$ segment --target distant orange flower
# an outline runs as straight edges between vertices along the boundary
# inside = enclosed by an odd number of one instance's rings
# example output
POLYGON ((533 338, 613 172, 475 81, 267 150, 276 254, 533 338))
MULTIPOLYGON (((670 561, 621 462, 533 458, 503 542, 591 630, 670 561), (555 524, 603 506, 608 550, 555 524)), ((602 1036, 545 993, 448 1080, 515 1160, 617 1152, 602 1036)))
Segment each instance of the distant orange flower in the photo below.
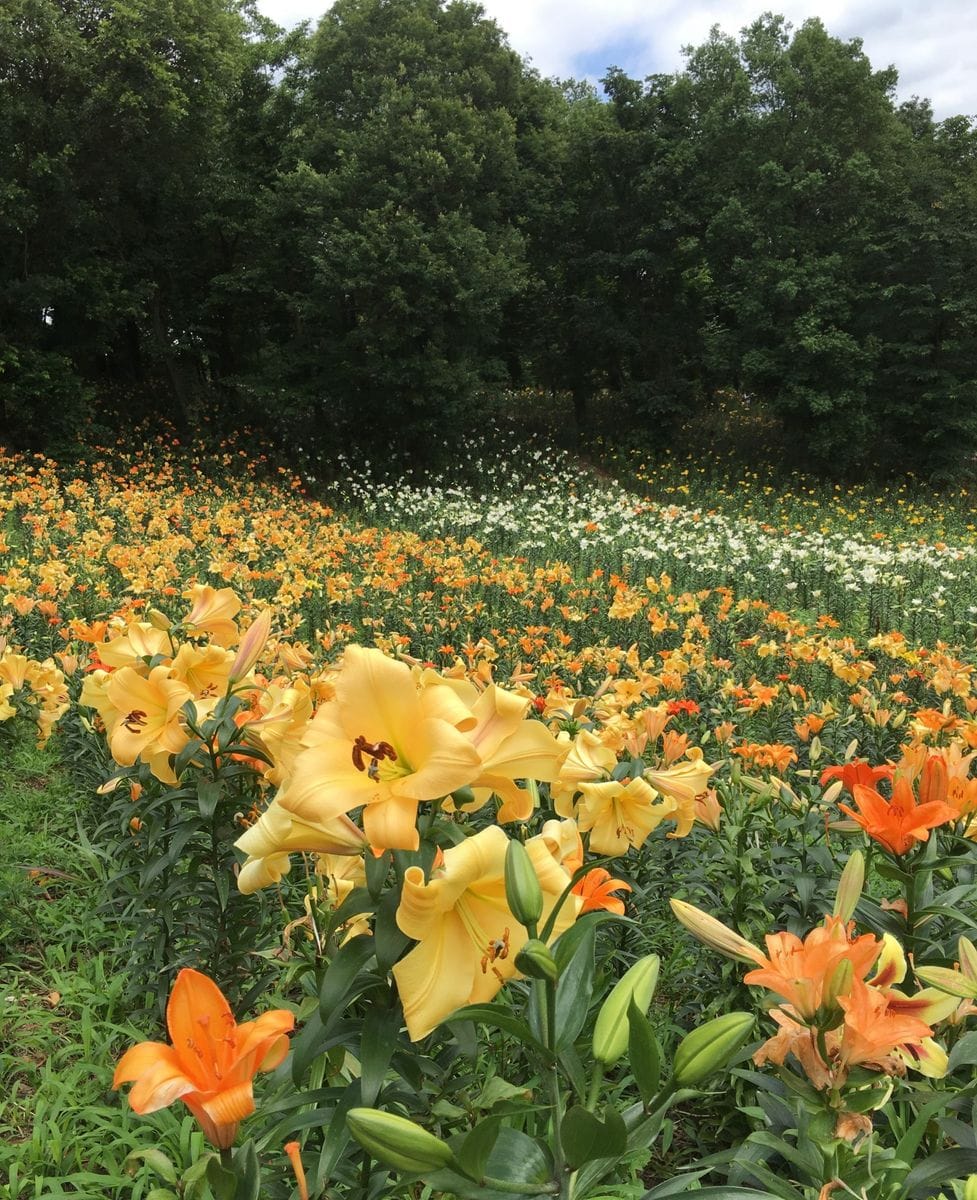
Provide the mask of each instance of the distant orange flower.
POLYGON ((234 1143, 239 1121, 255 1110, 252 1088, 253 1077, 258 1070, 271 1070, 283 1060, 288 1050, 288 1034, 294 1027, 294 1015, 284 1010, 271 1010, 253 1021, 238 1025, 224 996, 211 978, 187 967, 179 972, 167 1005, 167 1023, 172 1045, 146 1041, 130 1048, 119 1061, 113 1080, 114 1089, 124 1082, 135 1082, 128 1099, 133 1110, 140 1115, 154 1112, 181 1098, 199 1123, 206 1137, 218 1148, 227 1149, 234 1143))
POLYGON ((622 880, 613 878, 606 869, 597 867, 592 869, 575 884, 571 890, 573 894, 581 896, 584 900, 579 915, 592 911, 604 910, 623 915, 625 911, 624 901, 612 894, 617 891, 632 891, 631 885, 622 880))
POLYGON ((917 804, 910 780, 903 777, 894 781, 891 802, 872 788, 856 784, 853 793, 858 812, 841 803, 839 808, 864 828, 868 835, 895 855, 905 855, 916 843, 928 840, 929 830, 955 820, 957 816, 953 808, 941 800, 917 804))

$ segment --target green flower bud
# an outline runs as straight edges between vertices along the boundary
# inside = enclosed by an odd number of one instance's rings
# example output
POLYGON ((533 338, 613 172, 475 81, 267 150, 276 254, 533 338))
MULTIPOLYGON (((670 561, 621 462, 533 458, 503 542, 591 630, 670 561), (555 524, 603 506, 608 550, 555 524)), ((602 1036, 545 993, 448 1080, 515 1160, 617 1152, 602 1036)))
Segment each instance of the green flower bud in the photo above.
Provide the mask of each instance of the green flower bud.
POLYGON ((160 631, 167 631, 171 628, 173 623, 168 616, 155 608, 150 608, 146 614, 149 624, 154 628, 160 631))
POLYGON ((630 1029, 628 1011, 632 1000, 642 1015, 646 1013, 651 1001, 658 979, 660 958, 653 954, 640 959, 629 969, 607 997, 598 1015, 593 1034, 593 1052, 595 1057, 607 1066, 611 1066, 621 1058, 627 1049, 630 1029))
POLYGON ((520 972, 529 977, 553 982, 557 980, 559 972, 555 959, 544 943, 537 939, 529 939, 515 957, 515 965, 520 972))
POLYGON ((541 886, 528 852, 523 844, 516 840, 510 840, 506 854, 504 870, 504 878, 507 903, 515 918, 523 925, 528 927, 536 924, 542 915, 543 907, 543 896, 541 886))
POLYGON ((968 1178, 964 1186, 963 1195, 963 1200, 977 1200, 977 1175, 972 1174, 968 1178))
POLYGON ((673 1062, 673 1079, 679 1087, 696 1085, 724 1067, 743 1044, 754 1024, 754 1015, 744 1012, 731 1012, 712 1020, 692 1031, 684 1038, 676 1050, 673 1062))
POLYGON ((834 910, 834 916, 839 917, 846 923, 851 920, 863 889, 865 874, 864 856, 859 849, 852 853, 840 877, 834 910))
POLYGON ((446 1143, 406 1118, 369 1108, 351 1108, 346 1117, 349 1130, 362 1147, 381 1163, 398 1170, 416 1174, 452 1166, 455 1161, 453 1153, 446 1143))

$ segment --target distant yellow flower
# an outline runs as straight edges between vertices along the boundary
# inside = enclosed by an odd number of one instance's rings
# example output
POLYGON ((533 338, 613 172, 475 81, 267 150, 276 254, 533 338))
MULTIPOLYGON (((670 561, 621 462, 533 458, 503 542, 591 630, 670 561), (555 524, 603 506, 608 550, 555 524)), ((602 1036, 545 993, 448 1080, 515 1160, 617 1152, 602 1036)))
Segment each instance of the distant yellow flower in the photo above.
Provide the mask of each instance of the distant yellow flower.
POLYGON ((644 779, 636 778, 624 783, 613 780, 605 782, 579 784, 580 797, 576 819, 581 832, 590 831, 589 850, 602 855, 624 855, 631 846, 636 848, 642 845, 653 830, 675 811, 675 801, 667 797, 660 799, 658 794, 644 779))
POLYGON ((209 585, 196 584, 182 595, 194 605, 183 623, 184 627, 194 636, 206 634, 211 642, 227 647, 235 645, 239 636, 238 628, 233 619, 241 609, 241 601, 231 588, 216 589, 209 585))

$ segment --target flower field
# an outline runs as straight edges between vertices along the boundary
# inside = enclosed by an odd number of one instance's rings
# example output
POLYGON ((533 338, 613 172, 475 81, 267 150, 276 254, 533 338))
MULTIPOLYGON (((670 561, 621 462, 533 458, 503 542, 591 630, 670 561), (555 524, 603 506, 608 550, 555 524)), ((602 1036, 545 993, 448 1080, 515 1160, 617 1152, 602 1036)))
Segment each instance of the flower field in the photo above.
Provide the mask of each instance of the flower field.
POLYGON ((422 479, 339 458, 321 483, 246 444, 180 446, 169 436, 104 448, 79 468, 7 453, 0 496, 0 733, 9 767, 0 810, 7 834, 0 858, 5 972, 0 1025, 0 1196, 172 1197, 449 1196, 487 1200, 509 1195, 653 1199, 698 1190, 706 1197, 971 1197, 977 1184, 975 877, 977 713, 977 518, 965 487, 939 497, 907 484, 883 494, 673 453, 657 462, 597 445, 587 465, 531 437, 512 448, 486 434, 455 474, 422 479))

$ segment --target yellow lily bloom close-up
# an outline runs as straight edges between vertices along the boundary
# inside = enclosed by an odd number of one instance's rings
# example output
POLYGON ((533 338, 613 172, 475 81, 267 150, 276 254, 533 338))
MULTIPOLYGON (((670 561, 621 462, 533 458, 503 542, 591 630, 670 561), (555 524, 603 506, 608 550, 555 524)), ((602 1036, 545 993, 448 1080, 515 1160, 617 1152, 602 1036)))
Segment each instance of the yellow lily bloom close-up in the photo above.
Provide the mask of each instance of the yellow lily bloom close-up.
MULTIPOLYGON (((527 940, 526 930, 513 916, 506 899, 504 868, 509 839, 499 826, 491 826, 443 852, 443 862, 426 881, 421 867, 408 867, 396 919, 401 930, 419 943, 392 968, 403 1006, 409 1036, 415 1041, 425 1036, 460 1006, 490 1001, 507 981, 519 976, 514 959, 527 940)), ((545 922, 571 879, 558 860, 559 841, 542 835, 528 840, 525 845, 545 898, 541 922, 545 922)), ((581 901, 570 895, 560 909, 551 940, 556 938, 574 923, 581 901)))
POLYGON ((309 726, 305 740, 307 748, 295 761, 292 779, 280 802, 289 812, 308 823, 320 823, 362 807, 364 830, 372 848, 412 849, 418 848, 417 813, 420 802, 438 800, 477 778, 483 765, 475 745, 460 727, 475 728, 478 720, 448 687, 418 687, 408 667, 377 650, 348 646, 335 685, 335 698, 322 704, 309 726))
POLYGON ((180 709, 193 695, 184 682, 173 677, 169 666, 159 665, 145 677, 134 667, 124 667, 111 673, 95 672, 82 690, 81 703, 95 707, 105 724, 110 748, 114 761, 123 766, 131 766, 139 759, 148 763, 154 775, 163 782, 177 782, 168 759, 187 744, 189 736, 179 720, 180 709))

